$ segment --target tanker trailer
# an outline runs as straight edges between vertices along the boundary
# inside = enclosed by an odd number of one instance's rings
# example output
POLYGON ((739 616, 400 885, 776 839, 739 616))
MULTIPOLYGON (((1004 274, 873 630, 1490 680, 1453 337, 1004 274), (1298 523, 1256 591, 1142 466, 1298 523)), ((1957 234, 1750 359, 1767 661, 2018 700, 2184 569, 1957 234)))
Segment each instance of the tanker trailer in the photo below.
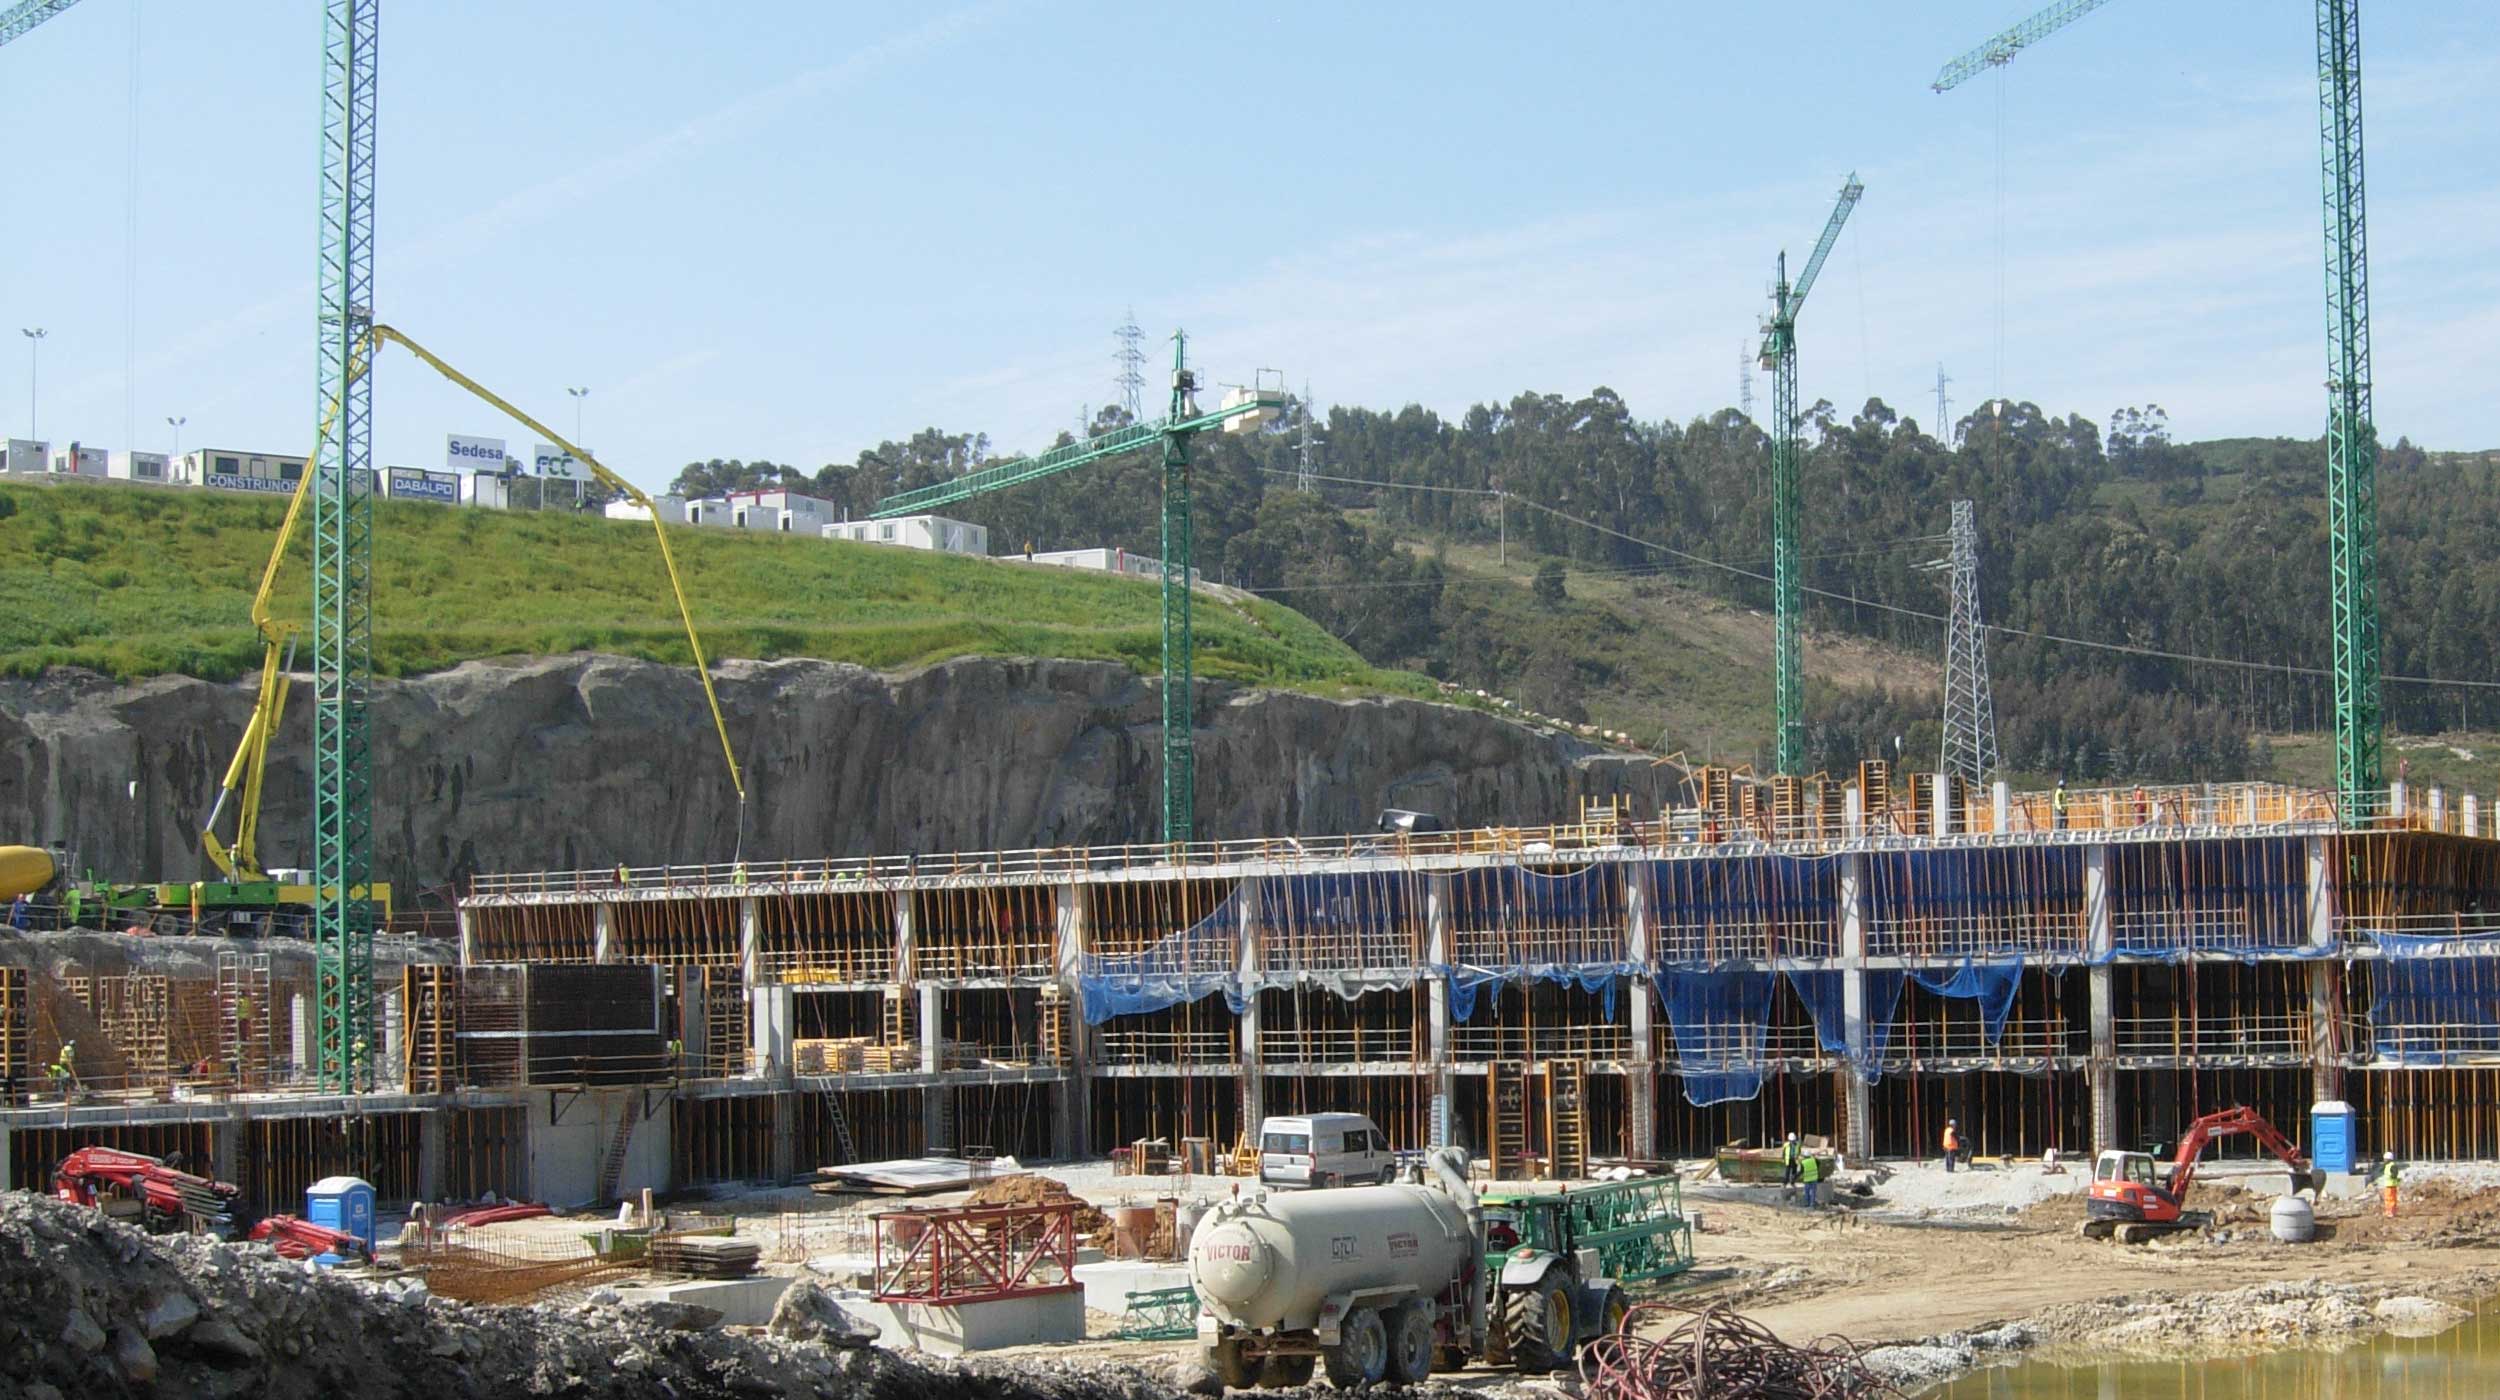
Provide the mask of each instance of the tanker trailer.
MULTIPOLYGON (((1198 1337, 1207 1366, 1230 1388, 1289 1388, 1308 1383, 1316 1359, 1336 1386, 1421 1382, 1435 1370, 1455 1370, 1487 1352, 1490 1270, 1483 1218, 1460 1152, 1445 1149, 1432 1154, 1420 1178, 1387 1185, 1293 1194, 1258 1192, 1220 1204, 1201 1221, 1190 1242, 1190 1274, 1200 1299, 1198 1337)), ((1593 1322, 1611 1315, 1612 1280, 1591 1279, 1560 1315, 1593 1322)), ((1541 1370, 1568 1355, 1577 1336, 1543 1348, 1513 1344, 1506 1351, 1518 1370, 1541 1370)), ((1565 1287, 1559 1276, 1543 1286, 1565 1287)))

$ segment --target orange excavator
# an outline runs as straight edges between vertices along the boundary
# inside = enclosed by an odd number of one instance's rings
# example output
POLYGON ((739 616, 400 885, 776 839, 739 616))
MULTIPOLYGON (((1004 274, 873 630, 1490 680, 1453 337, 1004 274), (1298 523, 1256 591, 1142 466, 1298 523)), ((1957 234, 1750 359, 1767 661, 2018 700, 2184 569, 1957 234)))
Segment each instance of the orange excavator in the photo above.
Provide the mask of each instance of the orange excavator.
POLYGON ((2088 1239, 2116 1238, 2122 1244, 2135 1244, 2172 1231, 2202 1228, 2212 1223, 2211 1213, 2186 1211, 2184 1204, 2205 1147, 2216 1139, 2245 1133, 2255 1136, 2263 1147, 2288 1166, 2293 1194, 2323 1191, 2324 1177, 2284 1134, 2254 1110, 2241 1106, 2206 1115, 2194 1122, 2180 1140, 2167 1175, 2156 1181, 2154 1160, 2149 1153, 2111 1149, 2099 1154, 2087 1199, 2087 1219, 2080 1231, 2088 1239))

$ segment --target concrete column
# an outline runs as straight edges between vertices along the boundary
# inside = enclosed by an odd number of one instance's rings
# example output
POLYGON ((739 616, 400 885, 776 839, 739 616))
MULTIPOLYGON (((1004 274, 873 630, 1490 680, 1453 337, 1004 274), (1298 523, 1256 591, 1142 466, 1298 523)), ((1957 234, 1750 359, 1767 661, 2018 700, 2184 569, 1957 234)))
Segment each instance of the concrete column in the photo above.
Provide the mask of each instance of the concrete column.
POLYGON ((453 1109, 443 1109, 418 1115, 420 1137, 416 1189, 416 1199, 428 1202, 440 1202, 445 1199, 449 1178, 449 1131, 453 1109))
POLYGON ((1424 960, 1428 970, 1428 1071, 1431 1077, 1431 1146, 1453 1145, 1456 1134, 1456 1077, 1452 1068, 1448 969, 1451 964, 1452 944, 1449 927, 1450 879, 1446 873, 1424 876, 1426 939, 1424 960))
POLYGON ((1244 1006, 1237 1022, 1237 1057, 1240 1068, 1240 1130, 1255 1137, 1265 1116, 1262 1029, 1260 994, 1264 971, 1264 884, 1253 877, 1242 882, 1236 903, 1238 916, 1237 977, 1244 1006))
POLYGON ((1838 1071, 1843 1115, 1842 1151, 1849 1157, 1860 1161, 1873 1157, 1870 1087, 1862 1070, 1873 1039, 1866 983, 1868 941, 1865 914, 1865 857, 1853 852, 1841 857, 1837 889, 1839 952, 1841 961, 1845 1040, 1852 1063, 1838 1071))
POLYGON ((1069 883, 1056 888, 1056 972, 1068 1009, 1070 1031, 1066 1077, 1062 1082, 1054 1131, 1054 1154, 1064 1161, 1089 1156, 1092 1028, 1086 1023, 1084 997, 1078 981, 1087 940, 1083 887, 1069 883))
POLYGON ((1931 831, 1938 836, 1952 835, 1958 822, 1952 799, 1952 787, 1950 775, 1941 772, 1931 775, 1931 831))
POLYGON ((2408 784, 2401 780, 2391 780, 2388 790, 2389 815, 2400 819, 2409 815, 2409 799, 2408 784))
POLYGON ((793 1073, 792 1046, 795 1023, 794 995, 788 987, 778 984, 750 988, 751 1030, 749 1046, 751 1072, 761 1077, 786 1082, 793 1073))
POLYGON ((614 932, 614 906, 603 901, 594 908, 594 962, 603 964, 615 961, 613 944, 614 932))
POLYGON ((1624 993, 1629 1000, 1628 1016, 1632 1064, 1626 1084, 1631 1154, 1644 1158, 1657 1158, 1657 1077, 1654 1017, 1655 1003, 1650 969, 1653 965, 1650 901, 1653 893, 1646 864, 1624 866, 1626 913, 1625 962, 1643 971, 1628 980, 1624 993))
POLYGON ((1844 788, 1843 819, 1844 837, 1857 838, 1866 834, 1866 812, 1865 795, 1859 787, 1853 783, 1844 788))
MULTIPOLYGON (((918 996, 919 1042, 920 1063, 925 1073, 944 1070, 943 1044, 944 1014, 940 989, 935 983, 923 983, 903 994, 918 996)), ((940 1085, 926 1090, 921 1095, 925 1151, 933 1153, 955 1149, 952 1116, 947 1110, 952 1089, 940 1085)))
POLYGON ((2444 830, 2446 825, 2447 807, 2447 799, 2444 789, 2434 785, 2428 792, 2428 813, 2431 826, 2436 830, 2444 830))
POLYGON ((2480 835, 2478 798, 2473 794, 2467 793, 2460 796, 2461 818, 2461 834, 2471 838, 2480 835))
MULTIPOLYGON (((209 1124, 210 1160, 205 1166, 215 1180, 239 1183, 243 1178, 244 1150, 250 1122, 242 1104, 229 1104, 226 1118, 209 1124)), ((304 1207, 303 1202, 253 1201, 252 1205, 262 1213, 300 1213, 304 1207)))
POLYGON ((14 1130, 0 1126, 0 1193, 17 1189, 13 1169, 15 1145, 13 1140, 14 1130))
POLYGON ((2306 942, 2311 948, 2322 949, 2335 947, 2337 941, 2336 904, 2337 893, 2330 841, 2324 836, 2313 836, 2305 839, 2306 887, 2306 942))
POLYGON ((2002 779, 1992 783, 1991 799, 1992 831, 2003 834, 2010 828, 2011 794, 2009 784, 2002 779))
POLYGON ((906 986, 916 983, 919 977, 919 962, 916 933, 916 917, 914 903, 909 890, 898 890, 892 894, 897 941, 894 963, 894 980, 906 986))
POLYGON ((2322 950, 2311 959, 2308 971, 2309 1034, 2314 1101, 2342 1100, 2345 1075, 2333 1020, 2342 968, 2323 951, 2336 948, 2340 931, 2336 923, 2337 883, 2333 844, 2325 837, 2311 837, 2306 840, 2308 903, 2308 943, 2313 950, 2322 950))
POLYGON ((758 984, 760 931, 760 899, 750 895, 739 900, 739 922, 741 946, 740 962, 743 984, 751 990, 758 984))
POLYGON ((2117 1075, 2114 1018, 2114 969, 2109 960, 2114 946, 2108 886, 2109 848, 2103 844, 2084 848, 2086 942, 2089 958, 2090 1037, 2086 1071, 2091 1113, 2093 1153, 2117 1144, 2117 1075))
POLYGON ((471 913, 465 906, 456 910, 456 923, 460 948, 459 961, 463 967, 472 965, 473 930, 471 913))
POLYGON ((772 1094, 774 1132, 773 1136, 771 1170, 775 1184, 784 1186, 794 1180, 796 1174, 797 1094, 792 1091, 772 1094))

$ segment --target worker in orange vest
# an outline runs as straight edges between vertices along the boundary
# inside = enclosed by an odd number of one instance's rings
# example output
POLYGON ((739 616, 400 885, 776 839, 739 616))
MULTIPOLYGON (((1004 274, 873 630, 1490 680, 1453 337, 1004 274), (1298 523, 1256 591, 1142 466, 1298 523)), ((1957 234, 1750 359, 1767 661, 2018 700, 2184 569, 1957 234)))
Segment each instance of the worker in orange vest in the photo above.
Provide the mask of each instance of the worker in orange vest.
POLYGON ((1956 1160, 1963 1147, 1956 1120, 1948 1119, 1943 1131, 1941 1141, 1944 1169, 1949 1173, 1955 1170, 1956 1160))

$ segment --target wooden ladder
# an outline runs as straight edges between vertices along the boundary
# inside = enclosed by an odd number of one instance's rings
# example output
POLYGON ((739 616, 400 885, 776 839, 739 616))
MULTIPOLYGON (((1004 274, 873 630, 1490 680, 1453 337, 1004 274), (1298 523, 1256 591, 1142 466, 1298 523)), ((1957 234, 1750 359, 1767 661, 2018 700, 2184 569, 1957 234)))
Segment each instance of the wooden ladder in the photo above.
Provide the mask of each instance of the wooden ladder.
POLYGON ((1528 1152, 1528 1077, 1524 1061, 1494 1061, 1487 1067, 1490 1137, 1488 1155, 1492 1177, 1495 1181, 1524 1179, 1528 1152))
POLYGON ((1048 1065, 1065 1065, 1069 1063, 1072 1038, 1069 1020, 1069 1004, 1058 986, 1044 986, 1040 994, 1038 1038, 1041 1062, 1048 1065))
MULTIPOLYGON (((915 989, 909 986, 889 986, 884 989, 881 1023, 883 1044, 890 1050, 918 1052, 918 1045, 915 989)), ((938 1066, 920 1066, 925 1070, 935 1070, 938 1066)))
POLYGON ((1548 1156, 1548 1175, 1557 1180, 1582 1179, 1588 1175, 1588 1146, 1584 1110, 1586 1079, 1584 1062, 1576 1060, 1551 1060, 1545 1064, 1548 1156))

